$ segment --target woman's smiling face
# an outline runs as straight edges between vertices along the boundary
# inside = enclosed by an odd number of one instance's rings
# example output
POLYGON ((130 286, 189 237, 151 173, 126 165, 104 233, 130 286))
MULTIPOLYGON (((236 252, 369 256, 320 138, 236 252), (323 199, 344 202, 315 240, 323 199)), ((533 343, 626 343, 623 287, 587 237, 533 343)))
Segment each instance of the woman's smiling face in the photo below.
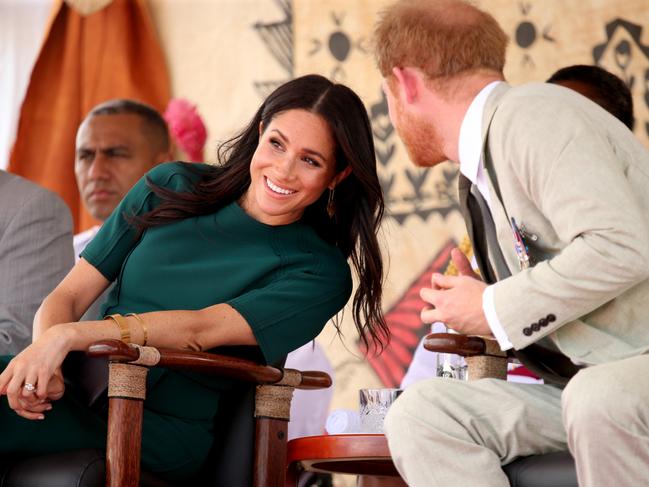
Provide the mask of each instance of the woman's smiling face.
POLYGON ((251 185, 242 199, 242 206, 248 214, 263 223, 271 225, 285 225, 300 219, 306 207, 314 203, 328 187, 333 187, 346 176, 347 170, 336 175, 335 143, 330 129, 326 121, 320 116, 301 109, 291 109, 276 115, 266 127, 260 127, 260 139, 250 164, 251 185))

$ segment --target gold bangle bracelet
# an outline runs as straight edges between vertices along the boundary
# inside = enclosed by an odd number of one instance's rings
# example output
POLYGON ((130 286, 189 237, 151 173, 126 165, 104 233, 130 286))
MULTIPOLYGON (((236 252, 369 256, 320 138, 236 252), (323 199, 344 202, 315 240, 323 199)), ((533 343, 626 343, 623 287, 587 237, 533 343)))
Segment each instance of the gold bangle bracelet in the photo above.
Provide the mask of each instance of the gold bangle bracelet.
POLYGON ((147 326, 139 315, 135 313, 128 313, 124 316, 128 317, 133 316, 140 324, 142 329, 143 335, 143 341, 142 346, 146 346, 148 339, 147 326))
POLYGON ((122 342, 126 343, 130 343, 130 328, 128 324, 122 315, 118 314, 112 314, 105 317, 104 319, 110 319, 114 321, 118 325, 120 332, 120 338, 122 342))

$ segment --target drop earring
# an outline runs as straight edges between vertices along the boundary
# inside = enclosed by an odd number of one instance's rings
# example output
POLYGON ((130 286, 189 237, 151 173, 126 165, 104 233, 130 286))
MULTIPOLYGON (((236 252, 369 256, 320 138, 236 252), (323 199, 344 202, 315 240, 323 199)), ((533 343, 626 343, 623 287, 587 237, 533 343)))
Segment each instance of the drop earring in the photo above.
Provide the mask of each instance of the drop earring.
POLYGON ((335 209, 334 194, 335 188, 333 188, 329 190, 329 194, 327 203, 326 208, 327 213, 330 219, 334 219, 333 218, 335 214, 336 207, 335 209))

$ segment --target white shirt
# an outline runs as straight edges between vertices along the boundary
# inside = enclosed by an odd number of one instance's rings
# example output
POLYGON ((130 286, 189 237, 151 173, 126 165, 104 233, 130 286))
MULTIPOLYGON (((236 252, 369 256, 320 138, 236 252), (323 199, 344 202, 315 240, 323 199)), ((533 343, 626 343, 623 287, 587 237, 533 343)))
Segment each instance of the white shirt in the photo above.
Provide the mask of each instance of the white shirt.
MULTIPOLYGON (((489 95, 498 84, 503 81, 494 81, 482 89, 469 106, 461 125, 459 137, 459 148, 460 172, 468 179, 475 184, 491 210, 491 200, 488 188, 482 155, 482 120, 486 101, 489 95)), ((508 338, 503 327, 500 322, 496 313, 493 292, 493 286, 487 286, 483 292, 482 301, 483 311, 493 335, 498 342, 502 350, 507 350, 514 347, 508 338)))
POLYGON ((100 225, 97 225, 87 230, 77 234, 73 238, 73 245, 74 249, 75 263, 78 262, 80 254, 95 236, 98 232, 101 227, 100 225))

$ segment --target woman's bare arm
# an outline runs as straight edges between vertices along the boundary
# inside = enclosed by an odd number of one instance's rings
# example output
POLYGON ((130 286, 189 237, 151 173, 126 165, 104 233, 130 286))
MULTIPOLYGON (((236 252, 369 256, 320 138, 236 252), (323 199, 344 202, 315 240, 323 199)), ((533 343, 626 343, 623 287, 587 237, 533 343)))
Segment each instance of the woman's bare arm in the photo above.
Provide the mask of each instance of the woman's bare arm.
MULTIPOLYGON (((204 350, 223 345, 253 345, 257 343, 253 333, 246 320, 234 309, 226 304, 218 304, 196 311, 187 310, 159 311, 138 314, 147 330, 147 344, 155 347, 174 348, 193 350, 204 350)), ((57 331, 66 336, 66 341, 70 350, 84 350, 92 343, 98 340, 121 337, 117 323, 104 321, 89 321, 78 323, 64 323, 57 331)), ((125 317, 133 343, 144 343, 144 329, 135 317, 125 317)))
POLYGON ((35 341, 50 327, 58 324, 78 321, 83 314, 111 283, 94 267, 85 260, 81 258, 79 262, 75 265, 61 282, 45 299, 39 308, 35 316, 33 326, 33 341, 35 341))
MULTIPOLYGON (((106 339, 119 339, 121 335, 119 326, 115 322, 106 320, 76 322, 79 318, 110 283, 90 264, 82 259, 41 305, 35 319, 33 343, 13 359, 0 375, 0 395, 7 394, 9 405, 20 415, 29 419, 43 419, 44 407, 34 407, 37 401, 30 399, 23 386, 27 383, 36 384, 35 396, 41 400, 48 400, 48 387, 59 378, 61 364, 70 351, 82 351, 95 341, 106 339)), ((139 314, 147 331, 147 341, 151 346, 197 350, 203 350, 222 345, 253 345, 257 342, 248 323, 236 310, 227 304, 221 303, 199 310, 159 311, 139 314)), ((144 343, 144 326, 134 317, 125 317, 133 343, 144 343)))

